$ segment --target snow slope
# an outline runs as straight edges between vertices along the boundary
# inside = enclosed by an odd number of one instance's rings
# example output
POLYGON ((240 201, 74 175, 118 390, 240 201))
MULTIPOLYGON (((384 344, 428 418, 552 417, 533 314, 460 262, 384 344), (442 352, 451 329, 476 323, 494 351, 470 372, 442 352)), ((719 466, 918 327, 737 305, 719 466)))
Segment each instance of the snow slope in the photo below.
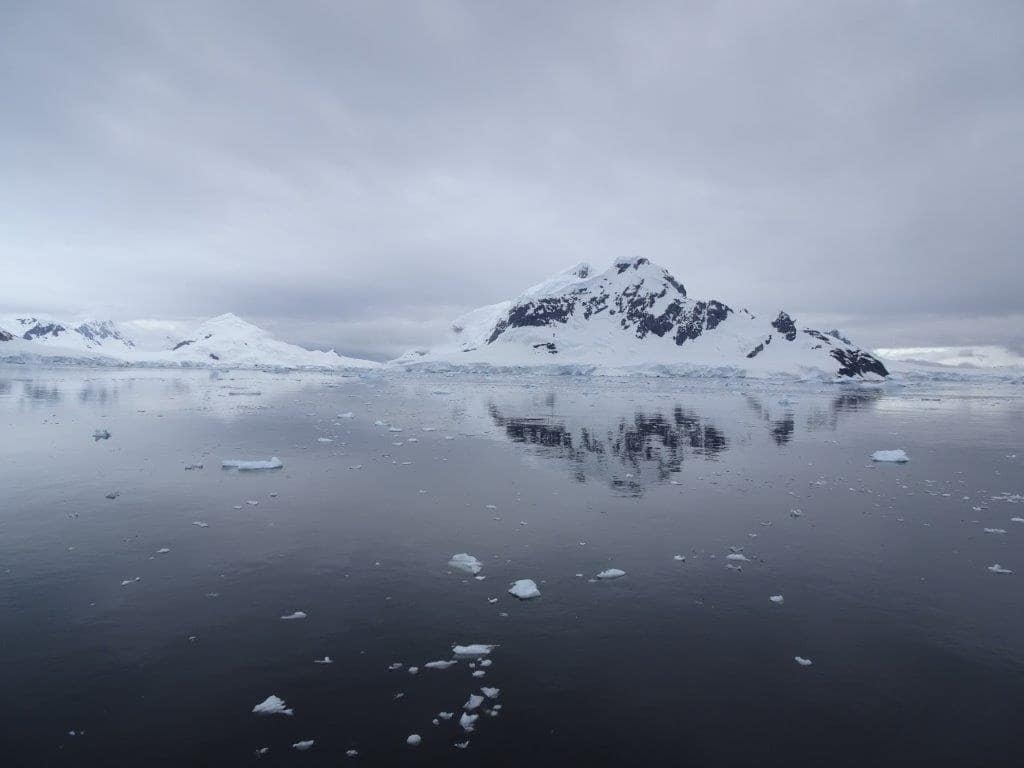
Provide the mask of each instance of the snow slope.
POLYGON ((34 318, 16 318, 0 321, 0 329, 15 329, 9 333, 0 333, 0 362, 78 364, 153 367, 202 367, 327 370, 377 368, 380 364, 370 361, 342 356, 335 353, 310 350, 278 340, 262 329, 229 313, 206 320, 185 338, 167 348, 141 349, 110 321, 73 324, 34 318))
POLYGON ((408 367, 579 367, 583 370, 628 370, 656 366, 668 372, 720 375, 766 375, 783 374, 800 377, 882 379, 889 375, 881 362, 834 331, 824 332, 799 326, 784 312, 759 317, 745 309, 735 310, 721 301, 693 299, 668 271, 642 258, 620 260, 600 274, 583 263, 527 290, 516 299, 469 312, 453 324, 453 337, 437 349, 408 353, 391 364, 408 367))

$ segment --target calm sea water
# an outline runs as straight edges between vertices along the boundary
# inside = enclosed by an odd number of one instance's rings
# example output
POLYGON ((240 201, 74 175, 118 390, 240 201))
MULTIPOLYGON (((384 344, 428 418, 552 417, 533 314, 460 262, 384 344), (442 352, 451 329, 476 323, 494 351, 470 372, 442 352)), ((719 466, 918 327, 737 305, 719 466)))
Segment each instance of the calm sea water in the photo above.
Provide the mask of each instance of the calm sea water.
POLYGON ((926 388, 875 390, 684 381, 410 376, 371 377, 0 369, 0 684, 8 702, 0 733, 5 766, 441 765, 466 766, 880 766, 1019 766, 1024 760, 1024 522, 1013 494, 1024 494, 1024 393, 1019 389, 926 388), (424 669, 426 661, 452 659, 452 644, 493 643, 492 665, 424 669), (482 686, 499 688, 468 735, 457 723, 464 704, 482 686), (256 472, 222 471, 221 459, 281 457, 284 469, 256 472), (481 581, 446 564, 463 551, 482 560, 481 581), (506 592, 511 581, 533 578, 542 597, 521 602, 506 592), (295 714, 258 717, 251 709, 275 693, 295 714), (908 450, 907 465, 872 464, 870 453, 890 447, 908 450), (592 578, 609 567, 627 575, 607 582, 592 578))

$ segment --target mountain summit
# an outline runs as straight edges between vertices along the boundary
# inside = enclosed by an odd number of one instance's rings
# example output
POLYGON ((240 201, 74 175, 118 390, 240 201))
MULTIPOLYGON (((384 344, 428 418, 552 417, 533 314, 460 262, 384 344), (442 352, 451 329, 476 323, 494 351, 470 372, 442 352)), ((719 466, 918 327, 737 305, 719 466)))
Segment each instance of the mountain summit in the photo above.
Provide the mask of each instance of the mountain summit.
POLYGON ((802 376, 820 373, 837 377, 879 379, 889 375, 881 361, 857 347, 838 332, 803 328, 784 311, 764 318, 744 309, 735 310, 721 300, 690 298, 684 286, 665 269, 643 258, 618 260, 601 274, 582 263, 531 288, 514 300, 480 308, 461 317, 452 324, 452 340, 435 350, 409 353, 395 363, 486 364, 504 366, 539 366, 557 364, 590 364, 617 368, 651 364, 732 369, 736 373, 785 373, 802 376))

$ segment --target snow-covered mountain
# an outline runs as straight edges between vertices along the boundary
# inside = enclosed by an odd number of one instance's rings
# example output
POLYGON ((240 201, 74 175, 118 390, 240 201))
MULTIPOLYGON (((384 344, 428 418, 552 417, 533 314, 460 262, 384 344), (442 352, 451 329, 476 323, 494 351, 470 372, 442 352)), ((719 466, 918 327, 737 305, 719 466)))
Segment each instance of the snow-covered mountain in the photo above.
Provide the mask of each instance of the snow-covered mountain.
POLYGON ((516 299, 476 309, 453 322, 451 340, 436 349, 413 351, 392 362, 398 365, 498 366, 502 367, 576 365, 621 369, 654 366, 691 372, 749 374, 775 374, 880 379, 889 375, 883 363, 836 332, 802 328, 785 312, 760 317, 745 309, 736 310, 717 299, 694 299, 668 271, 642 258, 619 260, 607 270, 598 274, 587 264, 578 264, 527 290, 516 299))
POLYGON ((13 341, 17 339, 64 350, 78 350, 84 352, 115 352, 132 349, 135 343, 123 334, 114 323, 108 320, 89 320, 77 322, 68 322, 32 316, 18 316, 0 319, 0 341, 13 341))
POLYGON ((109 321, 93 321, 74 323, 30 317, 19 317, 0 320, 0 362, 117 365, 163 367, 167 366, 325 370, 378 368, 377 362, 341 356, 335 353, 309 350, 276 339, 263 329, 229 313, 206 320, 185 337, 172 344, 142 348, 109 321))
POLYGON ((245 368, 270 366, 288 368, 376 368, 380 365, 372 361, 342 356, 333 351, 325 352, 307 349, 275 339, 268 332, 228 312, 210 319, 201 324, 192 334, 176 343, 166 354, 166 360, 182 365, 207 365, 212 364, 245 368))

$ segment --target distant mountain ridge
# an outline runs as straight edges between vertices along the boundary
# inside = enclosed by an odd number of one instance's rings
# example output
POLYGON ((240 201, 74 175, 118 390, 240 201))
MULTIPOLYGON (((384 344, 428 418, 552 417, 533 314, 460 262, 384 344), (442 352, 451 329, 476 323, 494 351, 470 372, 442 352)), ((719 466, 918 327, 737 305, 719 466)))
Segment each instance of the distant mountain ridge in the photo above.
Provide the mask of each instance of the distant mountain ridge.
POLYGON ((782 310, 768 322, 745 309, 736 310, 719 299, 694 299, 668 271, 644 258, 619 259, 608 270, 597 274, 588 264, 578 264, 531 288, 513 300, 483 307, 460 317, 452 325, 453 337, 446 346, 406 354, 393 363, 401 365, 439 363, 455 365, 540 366, 571 363, 615 367, 630 367, 649 364, 723 368, 746 373, 786 373, 803 376, 816 372, 842 378, 883 379, 889 375, 881 361, 853 344, 839 332, 799 327, 793 318, 782 310))
POLYGON ((0 361, 23 362, 170 367, 218 367, 328 370, 378 368, 380 363, 338 355, 333 351, 310 350, 278 340, 261 328, 227 312, 198 325, 192 333, 165 348, 141 348, 110 320, 75 323, 25 316, 0 320, 0 361))

